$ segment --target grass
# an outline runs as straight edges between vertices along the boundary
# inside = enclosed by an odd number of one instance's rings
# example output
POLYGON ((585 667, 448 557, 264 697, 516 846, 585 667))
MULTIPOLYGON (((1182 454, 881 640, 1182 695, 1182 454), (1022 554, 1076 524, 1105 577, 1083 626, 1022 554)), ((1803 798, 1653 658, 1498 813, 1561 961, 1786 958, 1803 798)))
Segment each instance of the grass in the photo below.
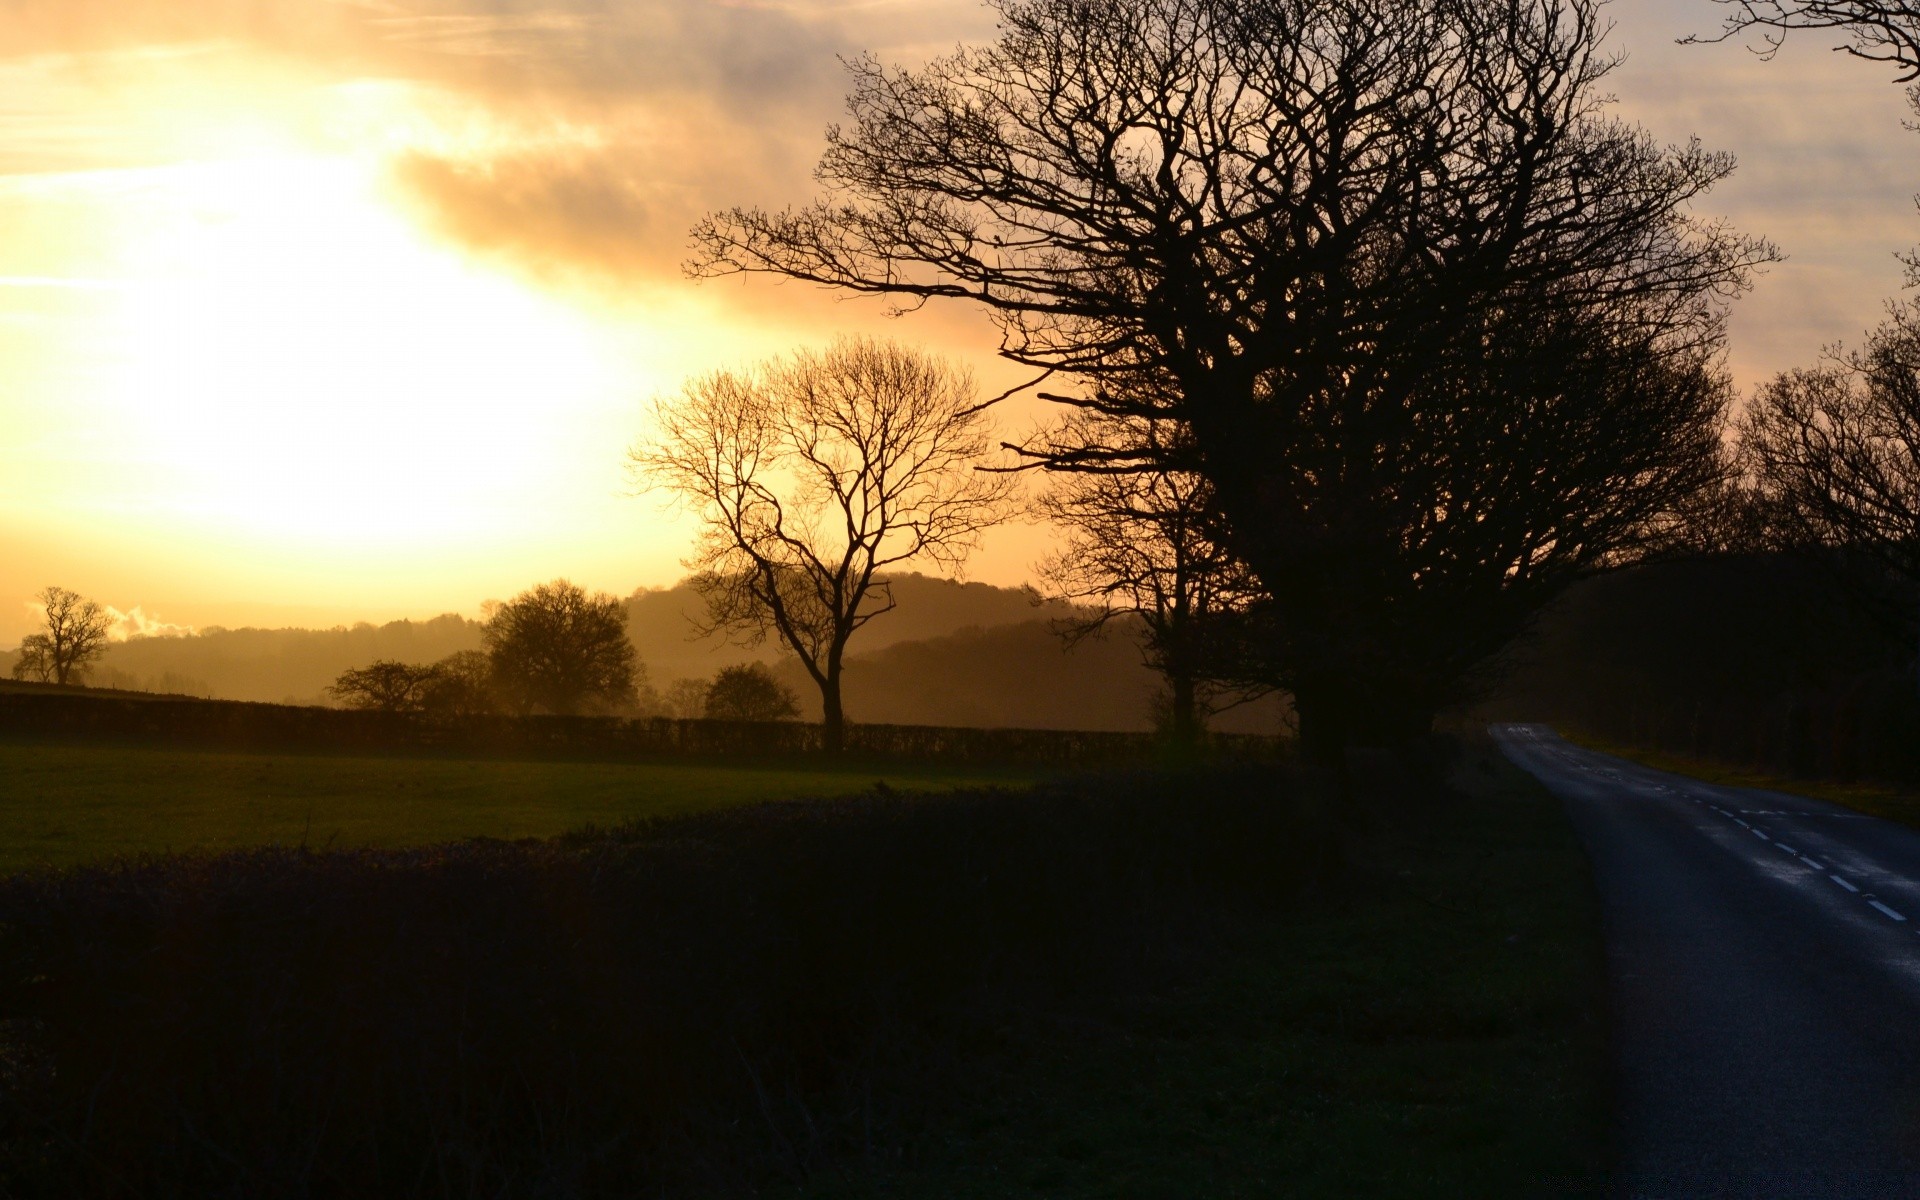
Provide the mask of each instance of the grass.
MULTIPOLYGON (((1448 788, 1405 768, 1360 773, 1361 809, 1333 808, 1323 779, 1269 767, 1060 781, 1027 791, 966 790, 731 808, 549 840, 326 854, 258 849, 0 879, 0 1034, 0 1184, 0 1194, 127 1195, 746 1195, 820 1199, 1600 1195, 1607 1167, 1603 975, 1597 914, 1583 859, 1557 803, 1482 740, 1457 757, 1448 788)), ((637 773, 655 769, 486 763, 481 768, 637 773)), ((362 760, 297 759, 285 770, 367 769, 362 760)))
POLYGON ((1012 1029, 969 1075, 963 1098, 902 1166, 853 1170, 815 1184, 813 1197, 1015 1197, 1100 1198, 1603 1195, 1608 1163, 1603 961, 1597 910, 1585 861, 1556 801, 1483 742, 1472 747, 1455 778, 1463 798, 1431 809, 1432 795, 1384 816, 1344 884, 1305 911, 1260 929, 1215 971, 1066 1018, 1012 1029))
POLYGON ((1658 769, 1720 785, 1791 793, 1816 798, 1889 820, 1920 828, 1920 792, 1874 782, 1829 780, 1775 774, 1706 757, 1626 745, 1573 730, 1562 729, 1558 732, 1575 744, 1658 769))
POLYGON ((410 846, 482 836, 505 839, 554 836, 572 830, 776 799, 850 794, 883 782, 896 788, 935 792, 969 784, 1030 782, 1038 773, 908 767, 825 768, 470 760, 416 757, 363 757, 173 750, 123 745, 0 741, 0 874, 42 865, 63 866, 168 851, 233 849, 274 844, 341 848, 410 846))

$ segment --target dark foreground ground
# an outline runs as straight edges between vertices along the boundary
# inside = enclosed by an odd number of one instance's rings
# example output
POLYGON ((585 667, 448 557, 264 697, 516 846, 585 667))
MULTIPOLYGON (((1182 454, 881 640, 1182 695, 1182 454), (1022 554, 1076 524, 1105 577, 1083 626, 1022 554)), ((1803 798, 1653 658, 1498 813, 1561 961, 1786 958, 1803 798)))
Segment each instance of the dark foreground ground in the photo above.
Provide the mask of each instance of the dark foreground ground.
POLYGON ((1107 777, 1038 788, 769 804, 545 841, 330 853, 268 849, 24 875, 0 882, 0 1184, 8 1196, 1391 1196, 1556 1194, 1597 1190, 1606 1164, 1599 938, 1583 865, 1557 804, 1483 745, 1436 773, 1395 763, 1362 764, 1353 803, 1328 780, 1266 768, 1107 777))

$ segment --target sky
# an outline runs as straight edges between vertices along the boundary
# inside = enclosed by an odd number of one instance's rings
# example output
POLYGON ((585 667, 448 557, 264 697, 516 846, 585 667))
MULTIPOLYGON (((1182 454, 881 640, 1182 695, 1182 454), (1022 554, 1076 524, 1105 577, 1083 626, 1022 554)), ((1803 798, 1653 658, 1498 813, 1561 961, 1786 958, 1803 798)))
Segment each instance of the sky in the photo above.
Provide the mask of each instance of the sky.
MULTIPOLYGON (((870 50, 893 62, 913 62, 992 35, 991 13, 972 0, 0 0, 0 647, 32 630, 31 593, 57 583, 125 613, 122 633, 243 625, 330 624, 467 612, 556 575, 617 594, 676 580, 692 519, 634 488, 623 453, 642 433, 645 401, 693 375, 855 332, 884 333, 962 360, 992 392, 1020 378, 992 356, 995 333, 979 313, 937 308, 890 320, 876 303, 762 279, 689 282, 681 271, 690 226, 705 212, 739 204, 772 207, 808 200, 824 128, 842 114, 842 56, 870 50)), ((1765 62, 1744 43, 1680 46, 1676 38, 1715 31, 1720 10, 1708 0, 1615 0, 1612 42, 1628 59, 1611 81, 1621 114, 1669 143, 1697 137, 1741 164, 1701 209, 1774 241, 1786 255, 1732 311, 1730 367, 1743 388, 1859 335, 1904 288, 1898 253, 1920 243, 1920 135, 1889 67, 1852 60, 1807 37, 1765 62)), ((994 534, 967 573, 990 583, 1020 584, 1046 548, 1044 531, 1019 525, 994 534)), ((1024 428, 1038 413, 1016 404, 1003 419, 1024 428)))

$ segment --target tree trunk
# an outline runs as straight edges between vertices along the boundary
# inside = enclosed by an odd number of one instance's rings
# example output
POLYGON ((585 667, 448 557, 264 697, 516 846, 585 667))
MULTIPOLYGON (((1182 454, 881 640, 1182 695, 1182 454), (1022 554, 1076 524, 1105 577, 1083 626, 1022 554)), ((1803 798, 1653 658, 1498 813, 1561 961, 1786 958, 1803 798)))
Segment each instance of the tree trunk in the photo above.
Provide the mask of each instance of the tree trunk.
POLYGON ((1299 749, 1302 759, 1310 765, 1336 768, 1344 765, 1344 752, 1350 740, 1347 713, 1347 699, 1341 687, 1332 680, 1300 680, 1293 690, 1293 700, 1298 728, 1299 749))
POLYGON ((1302 759, 1315 766, 1342 767, 1346 749, 1359 746, 1393 748, 1405 745, 1431 734, 1437 711, 1432 705, 1408 696, 1393 684, 1368 689, 1356 686, 1345 680, 1324 678, 1299 682, 1293 693, 1302 759))
POLYGON ((1193 672, 1181 669, 1171 669, 1166 673, 1170 692, 1167 733, 1175 748, 1189 749, 1197 745, 1201 732, 1198 708, 1197 687, 1193 672))
POLYGON ((844 751, 845 725, 841 689, 841 673, 838 655, 833 655, 821 685, 823 708, 822 735, 822 749, 827 754, 836 755, 844 751))

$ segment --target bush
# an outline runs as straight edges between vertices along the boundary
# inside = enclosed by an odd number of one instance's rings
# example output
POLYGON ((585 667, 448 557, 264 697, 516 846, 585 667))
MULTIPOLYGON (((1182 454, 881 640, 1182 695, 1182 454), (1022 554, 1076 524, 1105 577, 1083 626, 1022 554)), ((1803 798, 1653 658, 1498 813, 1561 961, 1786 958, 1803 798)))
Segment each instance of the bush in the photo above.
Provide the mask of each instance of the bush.
POLYGON ((799 713, 797 699, 793 692, 778 680, 763 663, 755 662, 724 668, 717 673, 705 693, 704 714, 707 719, 762 722, 795 719, 799 713))
POLYGON ((1326 861, 1319 832, 1299 815, 1307 787, 1269 770, 1129 777, 1030 791, 785 803, 538 842, 477 841, 421 850, 324 853, 272 848, 213 857, 175 857, 0 880, 0 1014, 6 1021, 0 1193, 74 1196, 595 1195, 746 1190, 896 1134, 938 1087, 939 1062, 996 1022, 1181 966, 1239 915, 1282 907, 1326 861))

